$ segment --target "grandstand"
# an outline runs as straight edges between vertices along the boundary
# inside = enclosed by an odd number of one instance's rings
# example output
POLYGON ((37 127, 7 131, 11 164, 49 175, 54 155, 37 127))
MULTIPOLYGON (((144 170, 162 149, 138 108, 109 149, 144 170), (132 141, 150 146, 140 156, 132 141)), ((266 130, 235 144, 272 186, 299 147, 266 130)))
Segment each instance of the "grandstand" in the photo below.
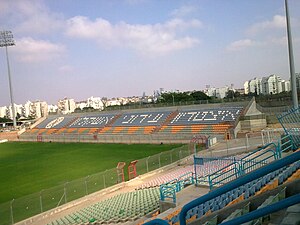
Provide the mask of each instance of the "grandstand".
MULTIPOLYGON (((240 127, 245 127, 240 119, 251 112, 253 115, 253 107, 256 113, 260 113, 256 108, 256 104, 253 100, 245 105, 245 102, 232 104, 216 104, 163 108, 156 110, 139 110, 97 113, 93 114, 78 114, 51 116, 45 119, 21 135, 20 139, 24 141, 56 141, 73 142, 75 141, 119 143, 154 143, 168 142, 179 143, 188 143, 193 136, 200 134, 213 137, 215 136, 224 139, 225 134, 227 138, 236 137, 237 133, 243 129, 240 127)), ((264 128, 266 123, 262 123, 264 128)))

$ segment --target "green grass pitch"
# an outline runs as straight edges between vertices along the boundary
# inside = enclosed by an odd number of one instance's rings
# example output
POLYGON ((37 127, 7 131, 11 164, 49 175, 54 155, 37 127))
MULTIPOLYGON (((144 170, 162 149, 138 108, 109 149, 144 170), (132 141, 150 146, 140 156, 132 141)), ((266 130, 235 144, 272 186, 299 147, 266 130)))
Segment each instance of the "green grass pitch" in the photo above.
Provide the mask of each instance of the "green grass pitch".
POLYGON ((62 184, 65 182, 80 178, 109 169, 115 168, 119 161, 125 161, 127 166, 131 160, 139 159, 181 146, 182 145, 161 145, 139 144, 126 145, 124 144, 99 144, 77 143, 36 143, 10 142, 0 144, 0 203, 6 202, 20 197, 62 184))

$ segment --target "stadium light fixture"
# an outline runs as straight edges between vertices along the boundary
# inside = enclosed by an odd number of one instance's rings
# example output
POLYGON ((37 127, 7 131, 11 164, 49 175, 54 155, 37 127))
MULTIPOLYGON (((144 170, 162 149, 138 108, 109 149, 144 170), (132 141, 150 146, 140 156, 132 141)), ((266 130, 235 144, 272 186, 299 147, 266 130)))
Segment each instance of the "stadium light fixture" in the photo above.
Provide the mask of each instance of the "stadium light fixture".
POLYGON ((286 19, 287 29, 288 47, 289 60, 290 74, 291 84, 292 94, 293 106, 294 108, 298 108, 298 100, 297 91, 296 80, 294 63, 293 50, 292 42, 292 38, 290 26, 290 22, 288 5, 288 1, 286 0, 285 1, 285 5, 286 19))
POLYGON ((8 72, 9 85, 10 95, 11 105, 12 109, 13 125, 15 129, 16 127, 16 117, 14 103, 13 94, 11 77, 9 60, 7 47, 10 46, 14 46, 15 44, 13 37, 13 35, 11 31, 0 31, 0 47, 5 47, 6 53, 7 64, 8 72))

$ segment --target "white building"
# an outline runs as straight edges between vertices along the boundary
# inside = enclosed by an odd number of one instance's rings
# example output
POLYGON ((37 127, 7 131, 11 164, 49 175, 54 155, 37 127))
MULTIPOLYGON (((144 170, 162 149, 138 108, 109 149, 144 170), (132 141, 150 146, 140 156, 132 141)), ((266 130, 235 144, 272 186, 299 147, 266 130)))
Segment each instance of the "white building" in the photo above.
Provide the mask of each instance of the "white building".
POLYGON ((39 118, 44 117, 48 115, 48 104, 44 101, 37 101, 33 102, 27 101, 24 105, 23 107, 22 114, 25 117, 30 117, 28 116, 35 118, 39 118))
POLYGON ((56 105, 50 104, 52 105, 48 105, 48 113, 57 113, 58 110, 58 106, 56 105))
POLYGON ((245 82, 244 85, 245 94, 253 93, 266 95, 269 94, 276 94, 280 93, 284 91, 290 91, 290 81, 286 81, 281 79, 281 77, 273 74, 267 77, 259 78, 255 78, 251 80, 245 82))
POLYGON ((233 90, 234 92, 236 91, 232 88, 230 88, 227 86, 219 88, 212 87, 208 87, 203 91, 207 96, 211 97, 222 98, 226 97, 227 94, 229 90, 233 90))
POLYGON ((76 102, 76 108, 79 108, 81 110, 84 108, 88 107, 88 105, 87 101, 79 101, 81 102, 76 102))
POLYGON ((244 92, 245 94, 249 94, 250 93, 249 86, 249 81, 245 81, 244 86, 244 92))
POLYGON ((93 96, 87 99, 87 107, 93 107, 95 109, 103 110, 104 106, 104 105, 100 97, 93 97, 93 96))
POLYGON ((68 114, 74 112, 76 108, 76 104, 74 99, 71 99, 65 98, 63 99, 58 101, 57 105, 58 109, 58 112, 64 114, 68 114))
MULTIPOLYGON (((14 104, 15 113, 15 117, 17 117, 18 113, 21 117, 23 109, 23 105, 19 104, 21 105, 14 104)), ((11 119, 13 119, 13 116, 11 104, 8 108, 8 110, 6 112, 6 116, 11 119)))
POLYGON ((287 91, 291 91, 290 81, 288 81, 282 80, 282 91, 289 92, 287 91))
POLYGON ((118 100, 120 99, 114 98, 107 100, 106 105, 106 107, 111 106, 117 106, 121 105, 121 102, 118 100))
POLYGON ((2 118, 7 116, 8 107, 6 106, 2 106, 4 107, 0 107, 0 117, 2 118))

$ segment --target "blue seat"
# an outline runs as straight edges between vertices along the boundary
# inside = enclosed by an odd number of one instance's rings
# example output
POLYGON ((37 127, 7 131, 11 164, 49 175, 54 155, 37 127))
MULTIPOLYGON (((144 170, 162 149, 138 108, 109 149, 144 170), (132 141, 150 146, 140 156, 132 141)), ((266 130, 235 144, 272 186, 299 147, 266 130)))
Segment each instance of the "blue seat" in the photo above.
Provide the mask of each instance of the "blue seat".
POLYGON ((197 212, 196 217, 197 219, 203 216, 204 214, 204 213, 203 209, 198 209, 197 212))

